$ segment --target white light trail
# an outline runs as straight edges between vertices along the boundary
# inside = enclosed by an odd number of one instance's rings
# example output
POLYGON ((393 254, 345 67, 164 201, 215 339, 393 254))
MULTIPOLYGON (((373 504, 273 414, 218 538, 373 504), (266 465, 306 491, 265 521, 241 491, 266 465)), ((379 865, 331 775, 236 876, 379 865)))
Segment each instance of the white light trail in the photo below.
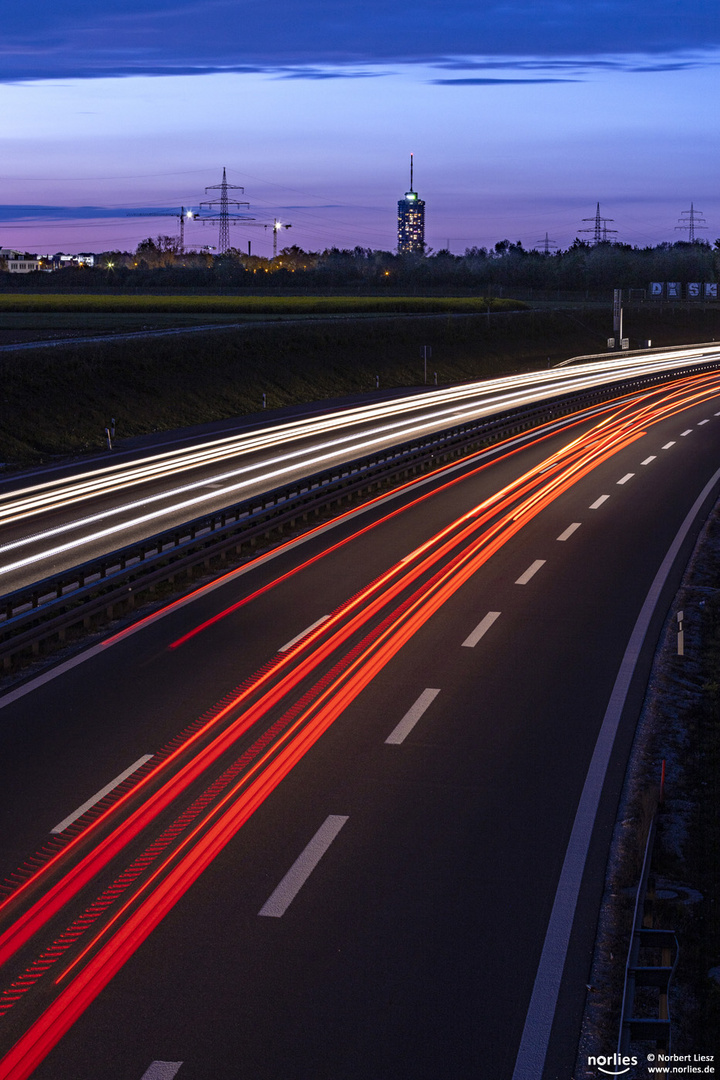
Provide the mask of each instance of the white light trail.
POLYGON ((707 349, 675 350, 636 359, 615 358, 573 367, 505 377, 365 405, 213 440, 185 449, 160 452, 130 464, 116 464, 0 495, 0 523, 8 524, 98 496, 119 495, 135 485, 165 479, 169 487, 14 540, 0 547, 0 557, 34 544, 33 554, 5 564, 0 570, 3 575, 25 567, 41 558, 52 558, 154 522, 157 532, 166 527, 159 519, 202 514, 204 506, 217 505, 219 496, 228 502, 237 500, 251 487, 265 490, 301 475, 443 428, 609 381, 640 377, 691 364, 717 353, 717 345, 707 349), (229 461, 234 458, 235 466, 178 486, 173 482, 179 473, 229 461), (73 538, 38 553, 37 546, 71 533, 73 538), (243 461, 248 455, 271 451, 259 461, 243 461), (210 484, 222 484, 224 490, 208 489, 210 484))

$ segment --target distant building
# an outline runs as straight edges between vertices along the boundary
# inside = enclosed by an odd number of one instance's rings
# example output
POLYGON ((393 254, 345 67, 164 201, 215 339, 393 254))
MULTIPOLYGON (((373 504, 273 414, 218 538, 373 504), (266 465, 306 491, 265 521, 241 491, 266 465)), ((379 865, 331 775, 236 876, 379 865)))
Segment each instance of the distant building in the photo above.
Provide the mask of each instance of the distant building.
POLYGON ((425 227, 425 204, 413 189, 413 157, 411 153, 410 178, 410 189, 398 203, 398 254, 404 254, 415 253, 422 254, 425 249, 424 231, 425 227))
POLYGON ((33 255, 25 255, 12 249, 0 248, 0 260, 4 261, 8 271, 14 273, 27 273, 40 269, 40 263, 37 257, 33 255))

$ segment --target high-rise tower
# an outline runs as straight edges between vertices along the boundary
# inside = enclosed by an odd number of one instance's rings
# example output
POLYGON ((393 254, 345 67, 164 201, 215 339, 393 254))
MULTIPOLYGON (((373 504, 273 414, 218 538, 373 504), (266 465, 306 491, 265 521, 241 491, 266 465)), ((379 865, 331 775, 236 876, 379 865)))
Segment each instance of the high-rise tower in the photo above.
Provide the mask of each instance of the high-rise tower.
POLYGON ((410 154, 410 190, 406 192, 404 198, 398 201, 398 254, 418 253, 423 254, 425 247, 424 235, 425 219, 425 205, 413 188, 413 155, 410 154))

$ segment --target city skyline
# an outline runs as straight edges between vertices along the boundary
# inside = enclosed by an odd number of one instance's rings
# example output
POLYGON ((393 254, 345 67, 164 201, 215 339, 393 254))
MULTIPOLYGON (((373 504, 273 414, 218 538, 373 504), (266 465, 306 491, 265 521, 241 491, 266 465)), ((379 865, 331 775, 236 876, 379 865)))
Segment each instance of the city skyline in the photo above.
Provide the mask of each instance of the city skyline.
MULTIPOLYGON (((0 153, 0 244, 36 251, 133 249, 142 237, 178 231, 167 218, 112 218, 118 214, 197 205, 226 166, 229 181, 244 187, 252 218, 293 221, 288 241, 308 250, 338 247, 396 248, 396 204, 406 184, 408 154, 414 152, 417 186, 427 204, 426 241, 431 249, 489 246, 502 239, 538 246, 546 234, 562 248, 569 246, 598 203, 622 242, 643 246, 684 238, 675 226, 692 205, 703 214, 710 242, 720 235, 720 201, 714 182, 720 168, 720 147, 709 137, 720 51, 720 18, 714 4, 702 0, 689 14, 679 1, 588 3, 579 11, 557 0, 477 4, 458 0, 442 7, 428 0, 406 9, 372 3, 359 14, 327 1, 272 0, 260 13, 232 0, 127 0, 107 14, 80 0, 58 11, 45 0, 12 12, 0 50, 0 90, 4 119, 0 153)), ((273 249, 270 230, 233 227, 230 243, 266 256, 273 249)), ((185 233, 189 247, 217 243, 216 230, 196 225, 185 233)))

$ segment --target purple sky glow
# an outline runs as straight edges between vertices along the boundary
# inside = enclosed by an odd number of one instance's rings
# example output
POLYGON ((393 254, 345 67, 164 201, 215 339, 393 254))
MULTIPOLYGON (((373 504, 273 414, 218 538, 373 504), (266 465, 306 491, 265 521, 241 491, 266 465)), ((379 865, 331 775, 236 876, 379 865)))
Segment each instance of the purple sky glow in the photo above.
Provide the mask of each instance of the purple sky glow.
MULTIPOLYGON (((277 218, 293 225, 280 241, 315 250, 334 245, 394 249, 396 203, 408 186, 409 153, 415 153, 415 188, 426 201, 426 241, 435 251, 448 245, 455 253, 506 238, 532 248, 548 234, 561 248, 569 245, 599 204, 620 240, 643 246, 687 237, 674 227, 693 202, 709 227, 698 234, 712 241, 720 235, 720 145, 715 128, 720 42, 720 10, 715 0, 587 0, 582 4, 559 0, 420 0, 412 5, 370 0, 362 6, 331 0, 124 0, 28 1, 5 16, 0 53, 0 245, 44 253, 133 249, 144 236, 177 232, 174 218, 127 216, 197 206, 227 166, 228 181, 242 186, 256 224, 232 227, 232 243, 270 255, 272 232, 257 226, 277 218)), ((188 246, 217 245, 217 228, 195 224, 185 232, 188 246)))

